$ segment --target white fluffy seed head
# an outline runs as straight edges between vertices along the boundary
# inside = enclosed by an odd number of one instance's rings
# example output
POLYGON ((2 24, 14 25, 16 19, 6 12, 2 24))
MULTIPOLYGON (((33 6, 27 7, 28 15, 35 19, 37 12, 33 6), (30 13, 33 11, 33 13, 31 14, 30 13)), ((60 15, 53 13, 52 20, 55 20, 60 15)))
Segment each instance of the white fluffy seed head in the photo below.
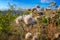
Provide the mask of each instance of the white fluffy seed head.
POLYGON ((26 15, 24 18, 25 25, 26 24, 28 24, 28 20, 33 17, 30 15, 26 15))
POLYGON ((17 24, 18 24, 23 20, 22 16, 20 16, 15 19, 16 23, 17 24))
POLYGON ((32 40, 39 40, 38 36, 33 36, 32 40))
POLYGON ((32 37, 32 33, 28 32, 25 36, 25 39, 31 39, 32 37))
POLYGON ((55 38, 59 38, 58 37, 60 33, 56 33, 55 36, 55 38))
POLYGON ((36 9, 39 13, 41 10, 40 8, 36 8, 36 9))
POLYGON ((25 25, 26 24, 34 24, 35 21, 36 23, 36 20, 30 15, 26 15, 24 18, 25 25))
POLYGON ((60 6, 56 9, 60 10, 60 6))

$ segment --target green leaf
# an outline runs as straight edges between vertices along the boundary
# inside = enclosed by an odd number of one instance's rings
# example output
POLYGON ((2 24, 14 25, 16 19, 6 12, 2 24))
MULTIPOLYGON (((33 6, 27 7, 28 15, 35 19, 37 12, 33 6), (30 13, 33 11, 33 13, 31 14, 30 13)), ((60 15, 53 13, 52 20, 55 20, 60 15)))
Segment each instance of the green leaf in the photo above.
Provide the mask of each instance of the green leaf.
POLYGON ((4 28, 0 27, 0 31, 1 30, 4 28))
POLYGON ((47 18, 46 20, 45 15, 42 19, 43 24, 44 23, 47 23, 47 18))

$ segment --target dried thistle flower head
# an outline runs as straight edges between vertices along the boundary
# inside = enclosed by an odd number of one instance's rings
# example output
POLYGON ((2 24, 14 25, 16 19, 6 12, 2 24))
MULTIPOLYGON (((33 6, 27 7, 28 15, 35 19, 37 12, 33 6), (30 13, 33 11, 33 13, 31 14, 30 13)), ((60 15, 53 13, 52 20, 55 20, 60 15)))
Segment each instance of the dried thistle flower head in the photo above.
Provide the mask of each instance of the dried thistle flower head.
POLYGON ((32 8, 31 10, 32 12, 36 10, 36 8, 32 8))
POLYGON ((51 6, 55 6, 56 4, 56 2, 51 2, 51 6))

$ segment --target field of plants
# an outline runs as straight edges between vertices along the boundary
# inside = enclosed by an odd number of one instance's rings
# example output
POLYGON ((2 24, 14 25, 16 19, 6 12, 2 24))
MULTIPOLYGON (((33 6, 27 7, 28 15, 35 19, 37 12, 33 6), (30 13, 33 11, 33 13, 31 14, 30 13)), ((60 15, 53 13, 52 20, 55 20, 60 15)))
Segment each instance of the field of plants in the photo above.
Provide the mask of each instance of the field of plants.
MULTIPOLYGON (((40 8, 37 4, 36 8, 32 8, 24 10, 23 11, 22 9, 23 13, 24 14, 18 14, 15 9, 14 10, 14 6, 10 6, 10 9, 4 11, 0 11, 0 40, 60 40, 60 6, 56 7, 53 11, 53 9, 50 9, 57 4, 55 2, 51 2, 50 6, 47 8, 40 8), (11 14, 12 11, 16 12, 17 13, 13 14, 15 13, 11 14)), ((17 11, 22 11, 20 10, 17 11)))

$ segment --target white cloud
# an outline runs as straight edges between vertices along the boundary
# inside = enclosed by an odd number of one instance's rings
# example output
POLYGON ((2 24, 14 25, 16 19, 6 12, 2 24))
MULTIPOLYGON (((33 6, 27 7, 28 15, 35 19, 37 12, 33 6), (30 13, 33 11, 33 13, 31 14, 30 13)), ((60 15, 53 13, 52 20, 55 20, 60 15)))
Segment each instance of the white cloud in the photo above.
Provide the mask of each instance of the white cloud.
POLYGON ((43 3, 49 3, 55 0, 40 0, 42 4, 43 3))

